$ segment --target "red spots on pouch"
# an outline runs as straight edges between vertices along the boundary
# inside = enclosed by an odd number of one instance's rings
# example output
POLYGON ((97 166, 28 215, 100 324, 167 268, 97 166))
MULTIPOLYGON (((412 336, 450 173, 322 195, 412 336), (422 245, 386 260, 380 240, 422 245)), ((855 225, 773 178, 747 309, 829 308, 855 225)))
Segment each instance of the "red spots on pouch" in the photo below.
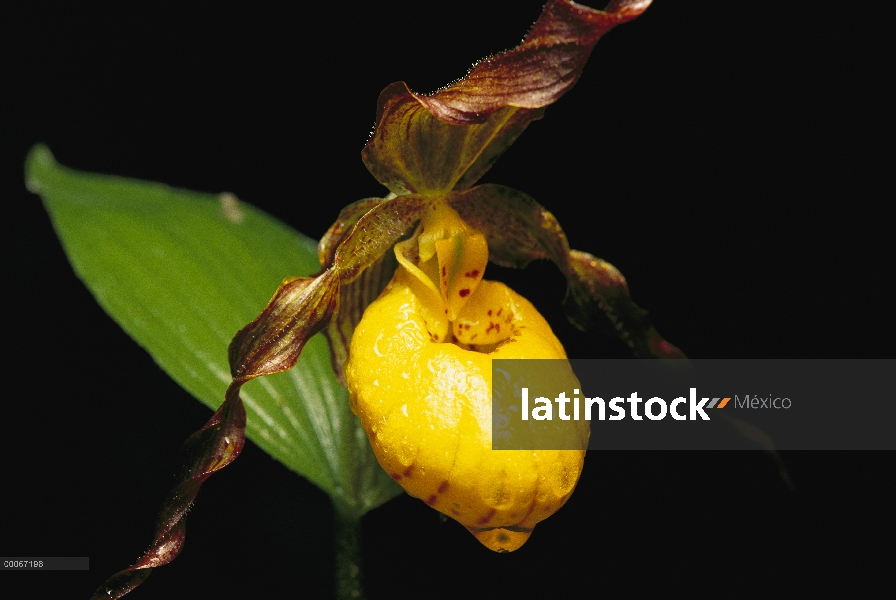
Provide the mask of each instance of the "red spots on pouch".
POLYGON ((459 296, 463 298, 468 296, 470 293, 470 289, 466 288, 459 290, 459 296))
POLYGON ((481 525, 485 525, 486 524, 493 518, 496 513, 496 509, 491 509, 490 512, 483 517, 478 520, 477 523, 481 525))

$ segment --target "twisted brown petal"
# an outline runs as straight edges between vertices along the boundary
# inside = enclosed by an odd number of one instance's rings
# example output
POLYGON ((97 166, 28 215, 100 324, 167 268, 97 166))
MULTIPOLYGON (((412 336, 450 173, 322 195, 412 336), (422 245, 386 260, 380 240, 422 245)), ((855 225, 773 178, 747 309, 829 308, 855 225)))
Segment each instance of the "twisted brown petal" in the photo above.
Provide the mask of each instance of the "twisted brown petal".
POLYGON ((186 528, 186 514, 195 499, 201 485, 213 473, 228 465, 240 454, 245 442, 246 413, 238 394, 238 386, 231 385, 224 402, 204 426, 186 441, 179 454, 180 469, 179 476, 180 481, 164 500, 157 519, 155 536, 150 546, 135 564, 115 574, 94 592, 91 600, 121 598, 143 582, 154 568, 170 563, 179 553, 184 543, 186 528))
POLYGON ((544 107, 556 101, 574 85, 598 40, 618 24, 634 19, 646 10, 652 0, 614 0, 603 11, 594 9, 565 0, 549 0, 529 33, 518 47, 481 61, 462 79, 430 96, 413 96, 437 118, 453 124, 484 123, 499 107, 512 106, 531 109, 544 107))
POLYGON ((360 321, 366 307, 378 297, 391 279, 397 266, 397 261, 393 252, 386 252, 381 258, 365 269, 357 279, 341 286, 339 309, 323 332, 329 343, 331 360, 337 379, 341 385, 347 387, 343 367, 348 358, 350 342, 355 328, 360 321))
POLYGON ((318 253, 320 264, 323 268, 328 268, 334 260, 337 247, 348 235, 360 219, 376 205, 383 202, 383 198, 367 198, 355 202, 342 209, 337 219, 322 237, 318 245, 318 253))
POLYGON ((228 351, 232 374, 235 380, 247 380, 252 377, 271 374, 287 370, 295 364, 305 344, 310 337, 322 330, 338 306, 339 292, 339 279, 335 270, 331 268, 315 278, 287 278, 280 286, 264 311, 251 323, 238 332, 231 342, 228 351))
POLYGON ((663 339, 649 321, 647 313, 633 302, 622 274, 609 263, 582 252, 570 249, 565 234, 554 216, 528 195, 504 186, 487 184, 454 194, 449 199, 449 203, 465 221, 483 233, 488 241, 491 261, 503 266, 523 267, 535 259, 550 258, 566 276, 569 288, 565 306, 570 322, 586 332, 609 333, 621 339, 636 356, 644 358, 684 358, 684 353, 663 339))
POLYGON ((339 305, 342 284, 359 278, 363 271, 378 261, 418 218, 428 203, 418 196, 406 196, 380 202, 358 219, 348 235, 341 237, 333 253, 332 265, 318 276, 311 278, 288 278, 283 281, 267 306, 257 318, 237 333, 227 351, 233 380, 227 390, 224 401, 206 425, 187 440, 181 450, 177 485, 165 498, 157 520, 155 537, 149 548, 134 565, 112 576, 93 595, 93 599, 122 597, 144 581, 153 568, 169 563, 179 554, 184 542, 186 513, 194 501, 202 483, 213 473, 231 463, 240 454, 245 442, 246 413, 238 392, 243 384, 256 377, 284 371, 294 366, 308 338, 326 328, 339 305))
POLYGON ((584 252, 570 250, 565 271, 569 285, 569 293, 564 303, 569 321, 584 331, 599 331, 605 328, 605 324, 597 321, 597 315, 601 313, 606 316, 615 333, 632 351, 638 358, 684 359, 685 355, 675 346, 663 339, 650 322, 647 312, 632 301, 624 277, 613 265, 584 252))
POLYGON ((341 243, 334 254, 334 266, 338 269, 340 279, 344 282, 350 282, 387 252, 410 228, 413 224, 419 220, 424 209, 430 206, 431 202, 421 196, 413 195, 405 195, 386 200, 376 206, 361 217, 351 232, 341 243))
MULTIPOLYGON (((324 331, 329 343, 331 362, 338 380, 344 387, 346 384, 342 368, 348 358, 349 345, 354 328, 360 320, 366 306, 377 297, 391 278, 395 268, 396 262, 393 255, 388 252, 367 268, 356 280, 341 286, 339 305, 340 309, 330 322, 324 331)), ((377 205, 385 201, 381 198, 368 198, 356 202, 344 208, 335 222, 320 240, 318 251, 320 264, 328 268, 334 261, 337 247, 349 234, 360 219, 377 205)))
POLYGON ((543 107, 553 103, 571 88, 577 80, 593 48, 601 36, 618 24, 635 18, 647 8, 651 0, 616 0, 602 12, 564 0, 550 0, 527 36, 518 47, 481 61, 462 79, 430 95, 413 94, 403 82, 393 83, 381 93, 378 103, 376 130, 361 154, 365 164, 376 179, 396 194, 409 193, 437 194, 470 187, 481 177, 532 121, 541 118, 543 107))
POLYGON ((338 380, 345 386, 343 367, 348 358, 348 350, 353 331, 367 306, 378 297, 389 281, 397 265, 394 254, 388 251, 409 229, 419 218, 427 203, 419 196, 407 195, 386 200, 378 199, 363 200, 345 209, 337 222, 322 239, 319 247, 322 264, 329 264, 325 260, 340 264, 343 273, 339 309, 325 330, 329 343, 332 363, 338 380), (360 274, 349 280, 360 267, 360 274))
MULTIPOLYGON (((288 278, 282 283, 268 305, 256 319, 237 333, 229 346, 229 357, 234 381, 247 381, 254 377, 284 371, 294 366, 309 337, 325 329, 339 306, 342 286, 350 284, 366 269, 377 262, 419 217, 426 203, 420 196, 402 196, 369 204, 373 206, 357 219, 349 234, 341 237, 336 245, 334 240, 338 237, 339 222, 333 227, 321 250, 322 255, 332 255, 332 264, 317 277, 303 278, 288 278)), ((358 213, 350 210, 342 212, 352 221, 358 213)))

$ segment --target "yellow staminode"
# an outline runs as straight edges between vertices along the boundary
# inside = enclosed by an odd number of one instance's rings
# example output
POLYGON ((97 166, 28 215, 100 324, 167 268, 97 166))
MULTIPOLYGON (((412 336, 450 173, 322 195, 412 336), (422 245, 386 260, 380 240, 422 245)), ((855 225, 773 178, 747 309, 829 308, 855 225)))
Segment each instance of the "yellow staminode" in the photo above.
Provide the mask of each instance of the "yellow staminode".
MULTIPOLYGON (((484 236, 466 226, 448 205, 438 200, 413 237, 395 247, 401 265, 381 297, 369 306, 353 335, 346 373, 353 410, 361 420, 381 466, 412 495, 466 526, 487 547, 498 552, 517 550, 528 538, 534 525, 559 509, 571 495, 582 469, 585 450, 492 450, 491 394, 492 358, 566 358, 564 350, 545 320, 528 301, 501 283, 480 280, 488 257, 484 236)), ((578 382, 567 382, 572 389, 578 382)))

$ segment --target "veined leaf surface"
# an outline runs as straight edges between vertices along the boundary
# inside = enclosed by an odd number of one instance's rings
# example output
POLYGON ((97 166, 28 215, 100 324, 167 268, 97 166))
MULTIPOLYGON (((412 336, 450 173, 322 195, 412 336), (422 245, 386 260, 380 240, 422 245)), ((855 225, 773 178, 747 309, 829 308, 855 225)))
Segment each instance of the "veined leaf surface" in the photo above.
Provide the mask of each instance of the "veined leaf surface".
MULTIPOLYGON (((27 187, 41 196, 73 267, 107 313, 135 339, 174 380, 210 408, 217 409, 231 380, 226 349, 233 335, 262 310, 280 281, 287 276, 305 276, 319 270, 316 243, 266 214, 225 194, 220 196, 171 188, 161 184, 75 171, 58 165, 47 147, 36 146, 26 161, 27 187)), ((336 382, 325 340, 319 334, 310 339, 294 369, 248 383, 241 393, 248 414, 247 433, 250 439, 290 469, 308 478, 351 512, 360 515, 402 491, 378 466, 361 427, 349 408, 347 391, 336 382)), ((127 390, 113 390, 110 394, 127 402, 127 390)), ((97 376, 101 376, 103 357, 97 357, 97 376)))

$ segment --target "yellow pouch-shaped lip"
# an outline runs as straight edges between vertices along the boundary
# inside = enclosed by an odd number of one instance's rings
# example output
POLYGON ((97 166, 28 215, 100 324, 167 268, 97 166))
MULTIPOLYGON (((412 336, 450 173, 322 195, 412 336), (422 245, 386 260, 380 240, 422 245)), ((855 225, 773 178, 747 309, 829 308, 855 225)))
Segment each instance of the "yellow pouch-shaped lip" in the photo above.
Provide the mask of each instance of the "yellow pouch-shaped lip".
POLYGON ((562 347, 547 323, 529 302, 502 284, 482 280, 453 325, 464 332, 494 330, 499 318, 504 328, 497 343, 487 336, 489 346, 436 342, 427 325, 423 303, 415 292, 418 282, 401 267, 382 295, 368 307, 352 338, 350 357, 346 370, 353 411, 360 418, 381 466, 409 493, 463 524, 485 545, 494 551, 511 551, 520 547, 528 538, 535 524, 554 513, 570 496, 581 473, 587 440, 587 423, 583 422, 582 450, 499 451, 491 450, 491 362, 493 358, 566 358, 562 347))

